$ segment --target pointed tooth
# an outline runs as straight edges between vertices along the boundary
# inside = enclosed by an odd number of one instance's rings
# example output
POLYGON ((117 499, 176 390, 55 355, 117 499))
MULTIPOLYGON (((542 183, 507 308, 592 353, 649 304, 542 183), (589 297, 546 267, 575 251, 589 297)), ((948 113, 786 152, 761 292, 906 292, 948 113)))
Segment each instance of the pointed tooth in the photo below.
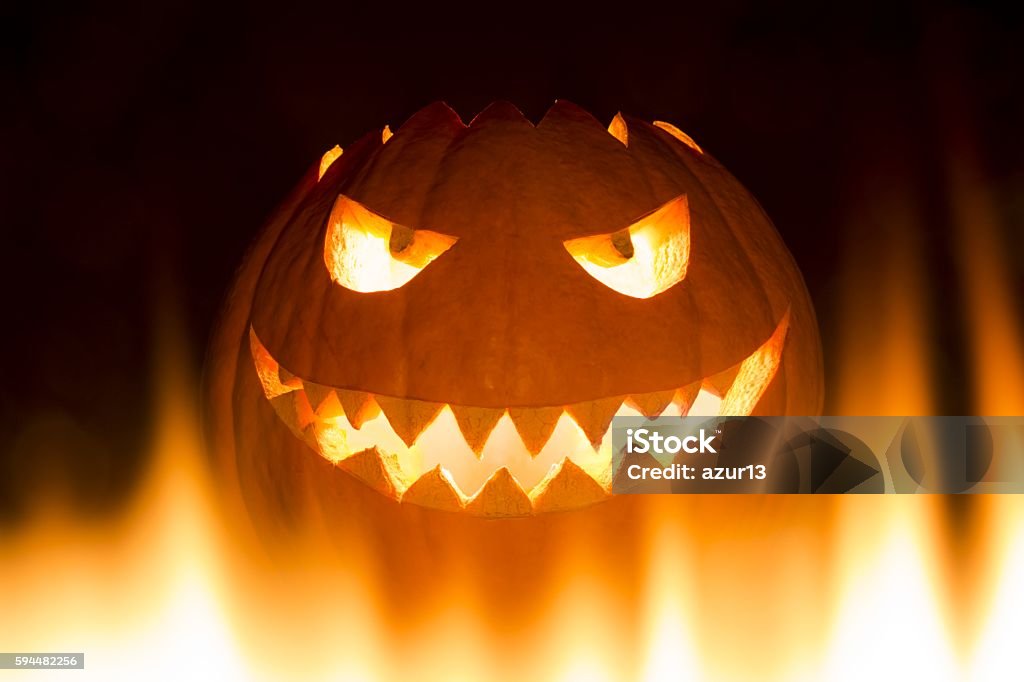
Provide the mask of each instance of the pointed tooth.
POLYGON ((344 416, 345 412, 335 392, 331 390, 315 409, 317 416, 321 419, 325 419, 338 418, 344 416))
POLYGON ((566 410, 584 432, 591 444, 595 447, 599 445, 608 429, 611 420, 623 402, 623 395, 599 400, 585 402, 567 406, 566 410))
POLYGON ((457 487, 447 471, 439 464, 411 484, 402 497, 402 502, 445 511, 463 511, 465 504, 465 498, 458 492, 457 487))
POLYGON ((415 400, 411 400, 381 396, 376 396, 376 401, 387 418, 396 434, 410 447, 414 444, 421 432, 433 421, 445 404, 415 400))
POLYGON ((555 428, 562 413, 562 409, 557 407, 549 407, 547 408, 509 408, 508 412, 525 446, 532 456, 536 456, 544 447, 555 428))
POLYGON ((647 418, 654 418, 660 415, 664 410, 672 401, 676 394, 676 390, 663 391, 640 394, 633 395, 626 399, 626 404, 640 412, 647 418))
POLYGON ((297 435, 301 435, 301 429, 299 425, 299 419, 296 409, 296 405, 292 391, 270 398, 269 402, 274 409, 278 416, 291 431, 297 435))
POLYGON ((621 113, 617 113, 612 120, 608 128, 608 132, 620 142, 624 145, 628 147, 628 127, 621 113))
POLYGON ((382 143, 383 144, 387 143, 392 136, 393 138, 393 134, 388 124, 383 127, 381 135, 382 143))
POLYGON ((278 415, 293 432, 301 437, 304 430, 315 421, 315 416, 303 390, 294 390, 270 399, 271 403, 278 415))
POLYGON ((737 365, 718 373, 706 379, 705 384, 709 385, 718 395, 722 396, 726 395, 729 389, 733 384, 739 372, 741 365, 737 365))
POLYGON ((294 398, 296 408, 296 412, 300 429, 303 430, 315 421, 315 413, 304 390, 298 390, 291 393, 294 398))
POLYGON ((565 458, 558 466, 552 469, 548 476, 535 487, 531 495, 535 512, 557 511, 587 506, 607 498, 608 494, 598 482, 570 459, 565 458))
POLYGON ((504 517, 529 515, 532 511, 532 506, 529 498, 522 488, 506 467, 502 467, 493 474, 479 491, 466 505, 466 511, 475 515, 493 517, 504 517))
POLYGON ((505 411, 504 409, 467 407, 459 406, 452 406, 452 410, 462 433, 468 445, 479 458, 483 448, 490 434, 505 411))
POLYGON ((268 400, 275 398, 296 389, 293 387, 286 386, 280 382, 276 365, 265 365, 257 362, 256 370, 264 393, 268 400))
POLYGON ((697 381, 677 390, 672 401, 679 407, 680 414, 684 416, 687 414, 692 404, 699 392, 701 387, 701 382, 697 381))
POLYGON ((313 409, 319 412, 319 407, 328 397, 333 391, 331 387, 309 382, 304 382, 303 386, 310 404, 313 409))
POLYGON ((347 418, 354 428, 358 429, 367 421, 378 415, 380 409, 371 394, 359 391, 353 391, 342 389, 337 389, 336 394, 347 418))
POLYGON ((399 466, 397 456, 391 453, 382 453, 374 447, 359 452, 338 462, 337 466, 359 479, 379 492, 396 500, 407 486, 399 466))

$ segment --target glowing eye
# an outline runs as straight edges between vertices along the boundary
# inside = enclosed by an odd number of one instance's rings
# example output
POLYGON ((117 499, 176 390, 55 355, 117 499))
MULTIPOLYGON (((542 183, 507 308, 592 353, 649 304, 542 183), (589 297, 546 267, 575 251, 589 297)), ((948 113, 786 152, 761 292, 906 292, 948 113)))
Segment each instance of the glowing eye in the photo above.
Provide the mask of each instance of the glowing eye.
POLYGON ((393 290, 405 285, 432 261, 456 243, 457 238, 426 230, 416 230, 396 224, 376 214, 357 202, 340 194, 332 210, 328 224, 324 250, 324 261, 333 281, 351 290, 364 293, 393 290))
POLYGON ((588 273, 603 284, 623 294, 636 298, 650 298, 670 288, 684 279, 687 270, 690 248, 690 219, 687 196, 681 195, 637 221, 629 227, 614 233, 574 239, 564 242, 565 248, 588 273))

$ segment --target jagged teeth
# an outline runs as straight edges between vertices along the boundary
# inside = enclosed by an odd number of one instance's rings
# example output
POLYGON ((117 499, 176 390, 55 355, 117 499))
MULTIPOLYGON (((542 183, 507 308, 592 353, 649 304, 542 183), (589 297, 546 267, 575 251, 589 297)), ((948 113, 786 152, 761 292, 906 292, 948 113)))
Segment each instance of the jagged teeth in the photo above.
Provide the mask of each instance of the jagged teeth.
POLYGON ((466 511, 480 516, 495 517, 524 516, 532 512, 531 500, 511 473, 506 467, 502 467, 495 471, 476 495, 467 502, 465 507, 466 511))
POLYGON ((633 395, 626 399, 627 404, 638 411, 646 417, 651 418, 658 417, 673 400, 677 392, 676 390, 669 390, 643 394, 633 395))
MULTIPOLYGON (((310 382, 303 382, 303 387, 310 405, 320 416, 324 416, 321 412, 320 407, 333 396, 333 400, 337 401, 337 396, 333 388, 310 382)), ((339 403, 338 409, 341 408, 339 403)))
POLYGON ((523 443, 531 455, 536 456, 548 441, 557 425, 562 413, 562 408, 558 407, 548 408, 509 408, 508 412, 523 443))
POLYGON ((592 445, 596 449, 603 439, 608 430, 611 420, 619 409, 625 396, 621 396, 575 404, 567 407, 566 411, 581 428, 592 445))
POLYGON ((721 396, 725 396, 733 384, 740 369, 740 364, 736 365, 709 377, 705 380, 704 384, 710 386, 721 396))
POLYGON ((359 429, 367 421, 379 415, 380 408, 372 395, 364 392, 341 389, 337 389, 336 393, 345 415, 349 422, 354 428, 359 429))
POLYGON ((396 456, 372 447, 338 461, 336 465, 380 493, 404 502, 445 511, 467 511, 478 516, 497 517, 523 516, 534 512, 560 511, 585 506, 601 501, 608 496, 607 490, 579 466, 567 458, 552 467, 548 475, 528 493, 506 467, 498 468, 474 496, 466 498, 445 468, 437 465, 410 484, 402 473, 396 456))
POLYGON ((382 494, 392 498, 399 498, 407 487, 407 482, 401 471, 397 456, 390 453, 383 453, 374 447, 362 451, 347 457, 337 462, 338 466, 359 479, 382 494))
MULTIPOLYGON (((319 403, 315 408, 316 413, 320 419, 338 419, 346 414, 341 404, 336 392, 332 390, 319 403)), ((311 406, 314 401, 311 400, 311 406)))
MULTIPOLYGON (((683 389, 615 397, 569 405, 565 407, 517 408, 504 409, 450 406, 467 445, 479 457, 499 420, 507 411, 527 451, 534 457, 543 450, 554 432, 563 413, 568 414, 584 433, 593 447, 597 448, 604 438, 612 419, 624 403, 649 417, 659 416, 671 402, 675 401, 684 415, 700 388, 699 382, 683 389)), ((344 416, 356 430, 382 412, 394 432, 410 447, 433 422, 445 406, 441 403, 385 397, 364 392, 333 388, 319 384, 298 380, 297 386, 272 399, 284 419, 297 431, 305 430, 314 418, 329 419, 344 416)))
POLYGON ((581 507, 595 503, 607 497, 607 491, 589 474, 567 457, 559 464, 553 467, 547 476, 530 492, 535 512, 557 511, 581 507))
POLYGON ((445 511, 462 511, 467 501, 450 475, 441 465, 437 465, 410 485, 402 497, 402 501, 445 511))
MULTIPOLYGON (((487 515, 503 515, 522 505, 519 493, 508 510, 490 509, 488 500, 511 483, 540 510, 575 507, 607 495, 608 480, 603 483, 567 457, 555 464, 539 483, 523 486, 508 469, 496 479, 493 474, 472 498, 467 497, 448 471, 439 465, 418 476, 415 469, 403 471, 401 456, 372 447, 351 455, 352 440, 332 424, 343 415, 355 430, 382 413, 385 425, 408 447, 412 447, 446 406, 440 403, 392 398, 301 381, 292 375, 283 377, 291 386, 270 401, 281 419, 300 437, 321 454, 377 490, 432 508, 465 509, 487 515)), ((564 413, 578 426, 596 453, 607 433, 612 419, 624 402, 647 416, 658 416, 672 401, 689 406, 701 386, 697 382, 683 389, 615 397, 561 407, 509 409, 450 407, 460 433, 478 460, 499 421, 507 413, 522 444, 536 458, 554 434, 564 413)))
MULTIPOLYGON (((446 406, 440 403, 392 398, 300 381, 292 375, 276 375, 285 390, 269 400, 277 413, 295 434, 341 468, 383 494, 422 506, 451 511, 463 510, 482 516, 517 516, 525 513, 575 508, 606 498, 610 481, 601 482, 566 456, 557 462, 540 482, 525 488, 505 465, 494 471, 473 497, 467 497, 448 471, 440 463, 421 475, 403 470, 399 455, 371 447, 352 454, 343 432, 331 428, 331 420, 344 416, 356 430, 382 413, 392 432, 411 448, 446 406)), ((647 416, 657 416, 674 400, 684 414, 702 386, 698 381, 682 389, 616 397, 561 407, 507 409, 450 407, 462 437, 478 459, 500 420, 507 413, 526 450, 535 458, 545 448, 555 431, 563 414, 569 415, 596 451, 605 437, 612 419, 624 402, 647 416)))
POLYGON ((461 432, 467 443, 474 453, 479 458, 488 439, 498 422, 505 412, 503 409, 483 408, 452 406, 452 410, 461 432))
POLYGON ((689 411, 701 388, 701 382, 697 381, 676 390, 673 400, 681 415, 686 415, 689 411))
POLYGON ((270 403, 279 417, 297 435, 301 437, 304 430, 315 421, 315 416, 305 395, 300 389, 282 394, 270 399, 270 403))
MULTIPOLYGON (((498 517, 575 508, 603 499, 622 472, 602 471, 609 461, 600 454, 612 419, 624 404, 650 418, 661 415, 673 404, 679 414, 751 414, 779 365, 788 329, 788 311, 771 337, 740 364, 678 389, 620 396, 562 406, 500 409, 453 406, 425 401, 394 398, 306 382, 279 365, 250 328, 250 347, 263 392, 282 421, 313 449, 371 487, 392 498, 432 508, 498 517), (422 473, 422 453, 411 448, 447 406, 453 414, 445 417, 446 428, 457 428, 473 454, 464 451, 460 456, 480 466, 469 478, 478 482, 496 465, 474 496, 468 497, 446 466, 454 466, 452 457, 422 473), (499 445, 516 436, 533 459, 532 471, 520 458, 517 470, 524 480, 536 481, 547 462, 558 456, 542 480, 524 487, 508 467, 508 455, 499 445), (561 453, 566 438, 576 438, 578 433, 559 424, 566 413, 582 432, 595 451, 589 457, 576 450, 570 459, 561 453), (396 450, 386 453, 375 447, 352 451, 369 443, 396 450), (496 453, 486 450, 492 436, 500 442, 496 453), (395 454, 402 451, 399 440, 410 450, 411 458, 395 454), (556 432, 555 445, 544 451, 556 432), (501 420, 507 412, 512 424, 501 420)), ((443 430, 438 441, 431 433, 424 442, 452 443, 443 430)))
POLYGON ((431 424, 445 405, 440 403, 375 396, 376 401, 395 432, 407 446, 411 447, 425 428, 431 424))

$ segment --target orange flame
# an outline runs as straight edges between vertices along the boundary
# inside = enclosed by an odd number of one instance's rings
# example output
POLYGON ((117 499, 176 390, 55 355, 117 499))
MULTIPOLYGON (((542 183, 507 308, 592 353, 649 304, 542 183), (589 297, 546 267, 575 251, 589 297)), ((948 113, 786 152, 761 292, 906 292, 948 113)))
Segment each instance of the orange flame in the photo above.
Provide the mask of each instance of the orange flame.
MULTIPOLYGON (((932 382, 930 378, 926 281, 921 255, 924 241, 920 220, 914 208, 881 184, 873 189, 881 200, 862 209, 863 213, 853 216, 854 225, 848 232, 843 250, 841 308, 838 350, 838 369, 833 386, 830 413, 846 415, 926 415, 934 413, 932 382)), ((881 178, 878 183, 892 182, 881 178)))
POLYGON ((1024 415, 1024 337, 1016 313, 1015 300, 1021 293, 1013 291, 1005 257, 1006 249, 1000 242, 1000 232, 995 203, 977 168, 977 161, 969 149, 961 149, 956 163, 949 164, 950 184, 958 252, 962 255, 958 263, 966 295, 964 312, 969 322, 968 329, 973 350, 974 390, 972 401, 978 413, 988 415, 1024 415))

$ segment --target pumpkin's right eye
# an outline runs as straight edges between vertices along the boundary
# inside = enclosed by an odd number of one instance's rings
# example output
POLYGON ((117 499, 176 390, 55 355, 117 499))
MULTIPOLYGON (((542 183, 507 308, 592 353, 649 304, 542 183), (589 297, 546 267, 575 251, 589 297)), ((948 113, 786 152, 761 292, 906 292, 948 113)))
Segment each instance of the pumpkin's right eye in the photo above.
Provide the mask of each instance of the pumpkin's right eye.
POLYGON ((324 248, 324 261, 332 280, 350 290, 364 293, 393 290, 403 286, 455 243, 457 238, 427 230, 417 230, 397 224, 371 211, 361 204, 343 195, 339 195, 335 202, 328 223, 324 248))
POLYGON ((686 195, 681 195, 621 230, 607 234, 577 238, 564 242, 564 246, 585 271, 603 284, 625 295, 637 298, 650 298, 671 288, 685 278, 690 254, 690 217, 686 195))

